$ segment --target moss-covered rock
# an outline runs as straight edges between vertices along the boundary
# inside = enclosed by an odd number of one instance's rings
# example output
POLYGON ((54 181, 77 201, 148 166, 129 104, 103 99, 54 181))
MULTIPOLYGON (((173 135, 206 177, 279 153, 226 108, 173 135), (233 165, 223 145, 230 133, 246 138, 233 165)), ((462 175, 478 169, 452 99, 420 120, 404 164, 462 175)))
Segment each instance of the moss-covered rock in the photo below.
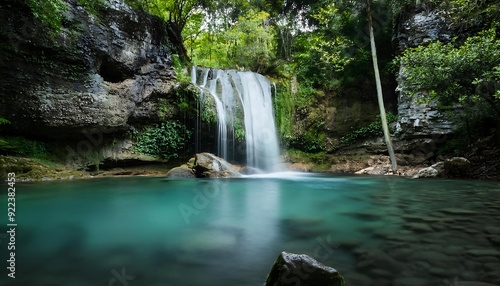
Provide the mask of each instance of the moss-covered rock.
POLYGON ((323 265, 314 259, 304 254, 297 254, 282 252, 278 257, 268 275, 265 286, 286 286, 290 285, 313 286, 345 286, 345 281, 338 271, 331 267, 323 265))
POLYGON ((40 162, 39 160, 26 158, 9 156, 0 156, 0 180, 6 179, 8 173, 15 173, 17 180, 22 181, 56 180, 82 178, 87 175, 83 172, 69 169, 62 165, 51 163, 40 162))
POLYGON ((63 13, 62 29, 55 34, 37 20, 24 0, 7 0, 1 4, 0 19, 2 23, 0 51, 0 115, 12 122, 11 128, 18 134, 40 135, 46 137, 63 137, 81 136, 81 131, 92 132, 103 129, 109 132, 122 132, 128 130, 130 125, 159 122, 159 99, 176 99, 171 91, 176 79, 170 55, 177 52, 169 46, 170 41, 163 21, 146 13, 135 11, 120 1, 115 1, 91 14, 75 0, 64 0, 68 10, 63 13))

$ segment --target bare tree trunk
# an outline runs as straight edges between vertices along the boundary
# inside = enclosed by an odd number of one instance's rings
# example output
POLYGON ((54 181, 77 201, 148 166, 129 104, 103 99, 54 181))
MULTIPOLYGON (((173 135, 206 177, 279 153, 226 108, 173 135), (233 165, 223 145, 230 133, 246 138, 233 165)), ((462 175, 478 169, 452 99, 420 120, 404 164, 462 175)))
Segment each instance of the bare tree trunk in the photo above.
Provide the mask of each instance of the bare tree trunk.
POLYGON ((369 29, 371 48, 372 57, 375 76, 378 100, 382 125, 385 141, 387 145, 388 151, 390 157, 392 168, 392 170, 395 174, 397 171, 397 164, 394 151, 391 140, 388 126, 386 116, 385 108, 383 98, 382 88, 379 70, 378 66, 378 62, 373 28, 373 20, 372 20, 370 0, 367 0, 367 9, 368 15, 369 29))

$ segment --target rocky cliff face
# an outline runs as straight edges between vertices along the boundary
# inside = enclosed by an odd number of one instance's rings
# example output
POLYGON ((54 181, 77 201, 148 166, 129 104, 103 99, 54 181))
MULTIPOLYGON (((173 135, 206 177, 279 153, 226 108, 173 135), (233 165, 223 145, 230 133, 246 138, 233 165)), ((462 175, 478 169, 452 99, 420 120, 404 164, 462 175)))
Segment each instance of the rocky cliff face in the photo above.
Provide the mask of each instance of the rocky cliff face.
MULTIPOLYGON (((447 135, 453 132, 453 124, 438 112, 434 103, 423 103, 422 98, 426 96, 425 90, 415 96, 410 96, 408 92, 403 88, 405 79, 404 66, 401 66, 397 77, 398 87, 396 90, 398 93, 398 121, 396 127, 396 134, 400 140, 397 145, 400 151, 407 152, 413 151, 416 145, 420 145, 424 144, 429 147, 422 148, 427 150, 419 150, 427 153, 431 153, 435 151, 436 143, 442 142, 447 135)), ((445 42, 450 41, 453 36, 453 32, 449 27, 448 23, 449 19, 447 12, 436 10, 430 11, 421 9, 416 11, 410 15, 404 15, 403 21, 400 21, 396 28, 396 32, 393 38, 396 45, 397 52, 402 53, 405 49, 428 44, 432 41, 439 40, 445 42)))
POLYGON ((72 150, 77 150, 79 140, 86 140, 88 147, 79 149, 98 148, 102 159, 112 156, 120 157, 105 144, 106 139, 113 140, 120 152, 124 149, 131 150, 131 141, 119 136, 138 126, 150 124, 176 116, 175 96, 172 92, 176 85, 175 73, 172 67, 172 54, 178 53, 171 43, 164 21, 145 13, 135 11, 119 0, 111 0, 94 14, 90 13, 75 0, 67 0, 67 10, 64 14, 62 31, 54 35, 34 18, 30 10, 22 0, 7 0, 0 4, 0 20, 2 24, 0 35, 0 115, 12 121, 10 133, 33 136, 46 140, 68 143, 72 150))
POLYGON ((2 23, 0 58, 0 114, 14 123, 16 131, 25 134, 34 134, 50 137, 69 137, 81 134, 82 130, 92 131, 105 129, 109 132, 125 130, 137 123, 152 122, 158 120, 158 106, 162 100, 168 100, 170 92, 174 84, 175 75, 172 68, 171 54, 176 52, 170 49, 166 28, 162 21, 147 14, 134 11, 118 0, 114 0, 106 7, 99 10, 96 15, 91 14, 73 0, 67 1, 68 9, 64 14, 63 27, 61 32, 52 37, 49 31, 34 19, 23 1, 10 0, 3 4, 0 15, 2 23))

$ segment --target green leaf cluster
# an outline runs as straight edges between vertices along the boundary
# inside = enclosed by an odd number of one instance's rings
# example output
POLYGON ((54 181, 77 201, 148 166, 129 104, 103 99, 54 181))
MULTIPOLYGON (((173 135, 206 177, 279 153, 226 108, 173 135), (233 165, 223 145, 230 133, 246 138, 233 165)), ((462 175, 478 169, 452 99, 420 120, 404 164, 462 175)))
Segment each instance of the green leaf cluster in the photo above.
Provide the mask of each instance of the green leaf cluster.
POLYGON ((134 137, 136 141, 135 150, 140 153, 159 157, 166 160, 179 157, 179 151, 186 147, 186 144, 191 136, 191 132, 188 131, 185 126, 177 121, 170 121, 151 127, 147 127, 134 133, 134 137))
MULTIPOLYGON (((68 8, 67 4, 61 0, 25 0, 27 5, 29 6, 34 17, 39 21, 52 32, 53 35, 59 33, 62 28, 63 14, 68 8)), ((105 0, 78 0, 78 3, 84 7, 87 11, 93 14, 96 14, 99 8, 105 5, 105 0)))
POLYGON ((173 56, 172 54, 172 59, 174 71, 176 72, 176 77, 179 82, 184 83, 190 83, 191 81, 191 79, 189 75, 183 70, 183 66, 185 66, 185 63, 180 59, 179 55, 175 54, 173 56))
POLYGON ((0 117, 0 125, 2 125, 11 124, 11 123, 10 121, 6 119, 1 116, 0 117))
MULTIPOLYGON (((346 135, 340 138, 340 146, 348 146, 353 144, 362 139, 370 138, 379 137, 383 135, 382 124, 380 115, 377 115, 377 119, 368 125, 352 131, 346 135)), ((397 116, 390 112, 386 112, 387 124, 391 124, 397 121, 397 116)))
POLYGON ((4 137, 0 139, 0 152, 6 154, 20 156, 35 158, 40 159, 45 159, 48 153, 46 145, 43 143, 35 140, 31 140, 23 137, 4 137))
POLYGON ((68 9, 67 4, 60 0, 48 0, 44 1, 34 0, 26 0, 26 2, 30 8, 32 12, 34 17, 38 20, 45 26, 51 30, 54 34, 59 32, 61 30, 62 26, 63 12, 68 9))
POLYGON ((479 101, 484 101, 490 104, 500 118, 500 41, 495 28, 491 28, 467 39, 464 44, 459 46, 455 43, 444 44, 440 42, 434 42, 428 45, 407 50, 399 59, 404 65, 404 75, 406 79, 405 90, 414 95, 422 91, 428 94, 422 100, 436 100, 444 110, 448 109, 460 104, 466 104, 471 105, 479 101))
POLYGON ((185 43, 194 63, 198 65, 220 68, 234 68, 262 72, 267 70, 272 63, 274 56, 274 30, 272 26, 267 23, 269 20, 269 13, 253 9, 249 9, 242 13, 233 21, 227 20, 228 21, 225 25, 204 27, 207 16, 198 15, 197 21, 190 26, 184 32, 185 43))

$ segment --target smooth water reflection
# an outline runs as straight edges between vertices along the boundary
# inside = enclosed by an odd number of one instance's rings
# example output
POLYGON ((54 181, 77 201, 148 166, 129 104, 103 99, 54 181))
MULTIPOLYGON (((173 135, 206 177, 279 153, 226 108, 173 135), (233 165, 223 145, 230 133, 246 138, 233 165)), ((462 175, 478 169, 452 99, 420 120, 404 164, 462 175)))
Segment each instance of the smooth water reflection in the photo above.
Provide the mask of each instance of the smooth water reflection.
MULTIPOLYGON (((17 186, 17 254, 16 280, 8 279, 3 266, 0 285, 122 285, 116 277, 126 273, 129 285, 262 285, 273 262, 281 251, 306 253, 339 270, 351 285, 447 285, 442 281, 479 281, 500 284, 500 275, 495 267, 500 265, 500 187, 498 183, 474 181, 421 180, 387 177, 332 176, 308 174, 286 173, 222 180, 177 180, 157 178, 115 178, 66 182, 23 184, 17 186)), ((6 258, 6 247, 2 242, 0 252, 6 258)), ((1 204, 6 205, 6 196, 2 193, 1 204)))

